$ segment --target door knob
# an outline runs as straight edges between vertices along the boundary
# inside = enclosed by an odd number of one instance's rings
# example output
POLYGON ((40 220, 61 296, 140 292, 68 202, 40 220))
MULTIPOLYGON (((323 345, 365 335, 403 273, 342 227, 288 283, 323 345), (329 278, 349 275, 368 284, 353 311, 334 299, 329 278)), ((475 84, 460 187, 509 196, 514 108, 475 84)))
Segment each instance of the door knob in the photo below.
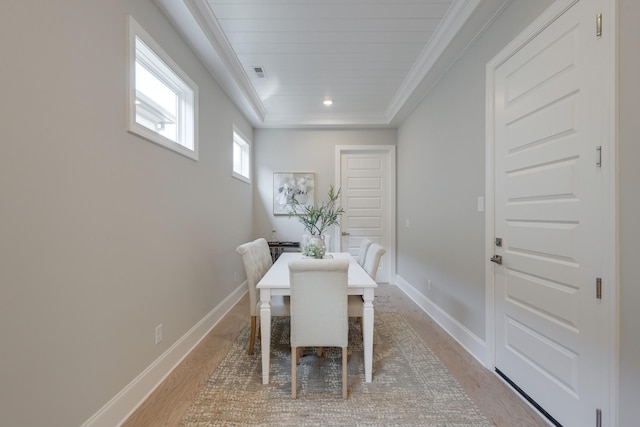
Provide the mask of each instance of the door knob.
POLYGON ((345 231, 341 232, 342 237, 343 236, 347 236, 351 234, 350 233, 345 231))
POLYGON ((495 263, 498 264, 502 264, 502 256, 498 255, 494 255, 494 256, 490 258, 490 261, 495 263))

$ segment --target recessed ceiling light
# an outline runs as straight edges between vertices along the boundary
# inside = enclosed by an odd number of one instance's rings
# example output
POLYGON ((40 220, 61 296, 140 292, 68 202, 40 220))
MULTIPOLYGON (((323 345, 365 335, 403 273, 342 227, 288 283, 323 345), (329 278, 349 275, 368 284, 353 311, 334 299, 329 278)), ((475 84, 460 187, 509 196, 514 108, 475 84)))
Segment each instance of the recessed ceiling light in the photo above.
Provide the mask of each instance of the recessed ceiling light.
POLYGON ((331 106, 333 103, 334 102, 330 99, 325 99, 323 102, 324 105, 327 106, 331 106))

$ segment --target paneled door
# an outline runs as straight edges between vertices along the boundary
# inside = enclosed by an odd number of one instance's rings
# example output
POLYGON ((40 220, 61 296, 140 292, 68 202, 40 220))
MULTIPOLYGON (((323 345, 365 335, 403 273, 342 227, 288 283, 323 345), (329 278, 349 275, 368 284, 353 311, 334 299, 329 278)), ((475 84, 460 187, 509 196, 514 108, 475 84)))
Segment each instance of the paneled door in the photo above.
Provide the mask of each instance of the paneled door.
POLYGON ((368 238, 384 247, 387 253, 382 257, 375 281, 381 283, 389 283, 395 265, 392 261, 394 250, 393 245, 395 209, 393 202, 395 198, 391 189, 394 185, 395 167, 395 155, 394 147, 383 146, 351 147, 338 147, 336 155, 339 160, 339 179, 341 191, 341 200, 345 213, 342 217, 340 231, 340 245, 341 251, 348 251, 357 257, 362 239, 368 238))
POLYGON ((495 153, 495 235, 496 241, 494 262, 495 306, 495 367, 564 427, 594 426, 605 401, 603 374, 607 369, 605 347, 604 308, 597 289, 603 270, 603 177, 600 157, 603 144, 605 111, 603 77, 605 68, 602 37, 596 34, 596 20, 600 0, 580 0, 528 41, 513 51, 502 64, 493 69, 494 89, 493 93, 495 153))

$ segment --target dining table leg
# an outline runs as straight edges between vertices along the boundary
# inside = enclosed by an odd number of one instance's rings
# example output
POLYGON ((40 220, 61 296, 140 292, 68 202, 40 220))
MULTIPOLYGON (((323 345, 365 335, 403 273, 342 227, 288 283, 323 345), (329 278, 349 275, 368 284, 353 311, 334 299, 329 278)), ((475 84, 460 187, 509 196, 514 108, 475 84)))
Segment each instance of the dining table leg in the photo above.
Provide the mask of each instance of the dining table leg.
POLYGON ((374 288, 366 288, 363 293, 363 338, 364 352, 365 374, 365 381, 369 383, 372 382, 372 370, 373 348, 374 309, 373 306, 374 292, 374 288))
POLYGON ((270 352, 271 330, 270 289, 264 288, 260 290, 260 325, 261 343, 262 365, 262 380, 263 384, 269 384, 270 358, 270 352))

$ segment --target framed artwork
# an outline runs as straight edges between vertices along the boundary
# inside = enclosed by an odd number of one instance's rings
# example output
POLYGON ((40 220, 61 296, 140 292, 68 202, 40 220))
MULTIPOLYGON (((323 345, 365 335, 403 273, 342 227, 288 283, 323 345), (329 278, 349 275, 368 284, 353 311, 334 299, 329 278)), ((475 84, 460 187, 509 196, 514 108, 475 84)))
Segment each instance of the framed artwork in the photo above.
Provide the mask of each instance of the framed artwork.
POLYGON ((292 208, 291 204, 291 199, 295 198, 300 206, 297 207, 296 214, 299 214, 302 206, 314 207, 314 197, 315 177, 314 173, 291 173, 275 172, 273 179, 273 215, 290 215, 292 208))

